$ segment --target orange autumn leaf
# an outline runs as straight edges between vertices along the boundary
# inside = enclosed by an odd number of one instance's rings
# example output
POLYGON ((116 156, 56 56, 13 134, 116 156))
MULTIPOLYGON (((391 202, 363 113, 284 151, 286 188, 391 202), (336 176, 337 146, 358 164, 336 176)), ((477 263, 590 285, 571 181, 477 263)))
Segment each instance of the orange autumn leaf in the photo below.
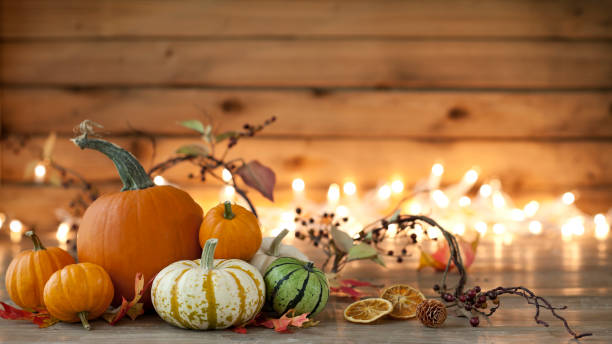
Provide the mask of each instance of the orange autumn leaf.
MULTIPOLYGON (((439 245, 437 250, 430 254, 421 249, 421 253, 419 263, 418 270, 427 267, 431 267, 439 271, 445 271, 450 255, 450 250, 448 244, 444 241, 439 245)), ((464 267, 467 269, 471 266, 475 259, 476 252, 479 242, 479 236, 477 236, 475 240, 470 243, 460 238, 458 240, 464 267)), ((451 268, 454 266, 454 263, 451 268)))
POLYGON ((291 333, 290 326, 298 328, 304 328, 316 326, 319 322, 309 319, 306 313, 296 316, 295 315, 295 310, 291 309, 284 314, 279 318, 271 318, 266 316, 262 313, 258 314, 255 318, 248 323, 242 326, 232 328, 231 331, 238 333, 245 334, 247 333, 246 326, 256 326, 269 328, 274 330, 279 333, 291 333))
POLYGON ((4 319, 13 320, 26 320, 30 321, 35 324, 40 328, 45 328, 56 324, 60 320, 53 317, 44 309, 37 310, 36 312, 31 312, 15 308, 3 302, 0 302, 0 305, 2 305, 2 309, 0 311, 0 317, 4 319))
POLYGON ((137 273, 135 277, 135 289, 134 298, 129 302, 122 296, 122 304, 118 307, 105 313, 103 317, 110 325, 114 325, 126 315, 133 320, 144 313, 143 307, 143 303, 139 302, 147 289, 149 289, 154 279, 154 277, 149 280, 145 286, 144 281, 144 277, 142 273, 137 273))

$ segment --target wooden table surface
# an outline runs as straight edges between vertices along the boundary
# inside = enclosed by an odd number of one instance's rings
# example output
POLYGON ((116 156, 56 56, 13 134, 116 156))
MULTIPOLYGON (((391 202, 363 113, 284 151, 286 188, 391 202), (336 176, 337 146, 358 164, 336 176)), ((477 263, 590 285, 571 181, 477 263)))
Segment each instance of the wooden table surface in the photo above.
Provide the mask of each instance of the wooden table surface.
MULTIPOLYGON (((550 322, 549 328, 534 324, 533 316, 535 309, 519 297, 505 296, 501 298, 502 306, 487 325, 484 320, 479 328, 471 328, 466 319, 450 316, 442 329, 425 328, 416 320, 401 321, 385 320, 369 325, 351 324, 343 319, 342 312, 351 301, 345 298, 331 297, 326 309, 318 318, 321 322, 317 327, 296 330, 293 334, 279 334, 264 328, 250 328, 247 334, 237 334, 227 330, 213 331, 195 331, 179 329, 164 322, 152 313, 134 321, 123 320, 113 328, 101 320, 93 322, 93 331, 86 332, 77 324, 58 324, 46 329, 39 329, 34 325, 25 321, 0 320, 0 342, 7 343, 57 342, 72 341, 95 343, 164 343, 168 342, 195 343, 229 342, 278 343, 296 342, 303 343, 539 343, 563 343, 574 342, 561 323, 545 312, 541 318, 550 322)), ((577 332, 592 332, 595 336, 582 339, 583 343, 597 343, 612 342, 612 261, 612 240, 600 241, 588 238, 563 243, 559 238, 546 239, 540 237, 517 239, 511 246, 488 241, 480 245, 476 263, 471 267, 469 285, 478 284, 485 288, 524 285, 558 305, 566 305, 570 308, 562 313, 577 332)), ((434 296, 430 287, 439 280, 440 274, 428 269, 416 273, 416 256, 399 265, 390 261, 386 270, 368 262, 348 264, 343 276, 367 280, 379 284, 408 283, 420 289, 428 296, 434 296)), ((0 245, 0 264, 2 268, 0 294, 0 300, 8 300, 4 280, 4 272, 13 254, 31 246, 29 243, 11 244, 4 235, 0 245)), ((312 249, 304 248, 312 255, 312 249)))

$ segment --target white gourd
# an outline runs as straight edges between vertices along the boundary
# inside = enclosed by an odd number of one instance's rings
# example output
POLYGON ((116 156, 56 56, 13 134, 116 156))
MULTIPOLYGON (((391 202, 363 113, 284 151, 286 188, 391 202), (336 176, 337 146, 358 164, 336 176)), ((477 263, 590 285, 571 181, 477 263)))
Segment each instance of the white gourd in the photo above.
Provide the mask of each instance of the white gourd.
POLYGON ((218 239, 210 239, 206 242, 201 260, 183 260, 171 264, 158 273, 152 285, 151 294, 153 305, 156 311, 162 319, 178 327, 203 330, 208 329, 221 329, 233 326, 239 326, 253 319, 261 310, 265 301, 265 285, 261 274, 256 268, 244 261, 236 259, 214 259, 214 252, 218 239))
POLYGON ((295 247, 290 245, 285 245, 280 243, 289 231, 285 229, 275 237, 267 237, 263 239, 259 249, 250 261, 250 264, 255 266, 263 275, 269 266, 274 261, 280 257, 291 257, 306 262, 310 261, 310 259, 295 247))

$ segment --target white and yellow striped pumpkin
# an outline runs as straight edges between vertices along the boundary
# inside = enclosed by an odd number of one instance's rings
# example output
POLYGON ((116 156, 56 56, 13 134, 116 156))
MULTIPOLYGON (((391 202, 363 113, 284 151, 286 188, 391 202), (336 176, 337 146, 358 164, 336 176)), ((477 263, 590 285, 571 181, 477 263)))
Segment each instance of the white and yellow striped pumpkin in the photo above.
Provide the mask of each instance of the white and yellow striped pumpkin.
POLYGON ((220 329, 244 324, 256 316, 262 308, 265 301, 265 284, 259 271, 254 267, 246 262, 236 259, 214 259, 214 252, 218 239, 209 239, 205 245, 201 260, 186 260, 176 262, 168 266, 158 273, 152 285, 151 294, 153 305, 156 311, 162 319, 178 327, 192 329, 220 329))

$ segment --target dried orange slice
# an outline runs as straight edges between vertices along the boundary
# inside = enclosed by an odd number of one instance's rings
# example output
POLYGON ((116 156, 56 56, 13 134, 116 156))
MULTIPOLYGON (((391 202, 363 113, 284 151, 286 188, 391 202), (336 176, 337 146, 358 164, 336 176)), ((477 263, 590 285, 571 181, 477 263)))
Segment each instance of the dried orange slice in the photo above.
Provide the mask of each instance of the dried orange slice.
POLYGON ((390 301, 380 298, 371 298, 369 299, 361 300, 353 303, 345 309, 344 314, 345 319, 351 322, 360 323, 371 323, 391 312, 394 307, 390 301))
POLYGON ((393 309, 389 316, 400 319, 408 319, 416 316, 416 309, 419 303, 423 302, 425 298, 423 294, 419 290, 408 285, 395 285, 385 289, 381 294, 381 298, 390 301, 393 305, 393 309))

